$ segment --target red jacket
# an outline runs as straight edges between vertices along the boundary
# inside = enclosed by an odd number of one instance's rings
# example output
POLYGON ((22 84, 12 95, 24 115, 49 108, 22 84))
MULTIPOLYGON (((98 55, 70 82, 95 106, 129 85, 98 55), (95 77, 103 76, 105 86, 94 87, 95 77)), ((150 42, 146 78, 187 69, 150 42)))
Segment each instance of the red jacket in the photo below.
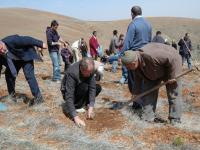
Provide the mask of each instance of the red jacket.
POLYGON ((97 49, 99 46, 99 42, 98 44, 97 38, 96 38, 93 36, 92 36, 89 41, 90 51, 91 56, 97 56, 98 52, 97 53, 97 49))

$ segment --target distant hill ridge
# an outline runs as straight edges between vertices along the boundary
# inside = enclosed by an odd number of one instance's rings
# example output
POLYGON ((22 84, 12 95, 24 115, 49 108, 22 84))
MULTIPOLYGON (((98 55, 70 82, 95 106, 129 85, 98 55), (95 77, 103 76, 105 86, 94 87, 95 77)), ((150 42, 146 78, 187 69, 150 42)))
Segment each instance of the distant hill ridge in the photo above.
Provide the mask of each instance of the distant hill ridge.
MULTIPOLYGON (((77 19, 70 17, 47 12, 30 9, 22 8, 0 8, 0 27, 1 25, 0 36, 1 38, 8 35, 12 34, 16 34, 29 35, 37 37, 46 41, 45 34, 46 27, 50 25, 51 20, 56 19, 60 24, 59 28, 59 32, 64 39, 70 42, 73 42, 83 36, 88 42, 89 37, 90 37, 93 30, 98 30, 98 36, 99 42, 104 46, 102 47, 107 48, 109 43, 112 36, 112 30, 117 29, 121 33, 126 33, 127 27, 131 20, 104 21, 86 21, 77 19)), ((147 18, 151 23, 153 28, 153 35, 159 29, 163 34, 165 38, 166 36, 169 40, 174 39, 177 41, 187 32, 190 33, 191 38, 195 50, 200 41, 200 19, 179 18, 171 17, 151 17, 147 18)))

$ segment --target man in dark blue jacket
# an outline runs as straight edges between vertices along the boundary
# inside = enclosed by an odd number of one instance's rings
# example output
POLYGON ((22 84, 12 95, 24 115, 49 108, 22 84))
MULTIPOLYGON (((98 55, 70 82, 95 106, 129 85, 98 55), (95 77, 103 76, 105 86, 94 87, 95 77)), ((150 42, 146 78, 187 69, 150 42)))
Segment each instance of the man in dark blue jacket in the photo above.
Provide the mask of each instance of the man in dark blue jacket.
POLYGON ((61 63, 60 60, 60 53, 59 51, 61 44, 66 44, 62 39, 58 33, 57 30, 59 25, 57 21, 55 20, 54 19, 51 23, 51 27, 47 27, 46 31, 46 35, 48 47, 50 57, 52 62, 53 68, 53 81, 59 83, 60 83, 61 78, 60 63, 61 63))
POLYGON ((35 48, 37 47, 40 51, 45 48, 47 48, 46 44, 41 41, 31 37, 27 36, 12 35, 6 37, 0 41, 0 66, 4 65, 6 68, 5 76, 7 84, 8 91, 10 96, 11 96, 12 100, 16 101, 15 94, 15 83, 16 77, 20 69, 23 68, 23 70, 26 80, 27 80, 31 90, 32 94, 35 98, 29 102, 29 106, 31 106, 34 104, 38 104, 43 102, 43 100, 34 72, 34 59, 39 59, 39 57, 37 53, 35 48))

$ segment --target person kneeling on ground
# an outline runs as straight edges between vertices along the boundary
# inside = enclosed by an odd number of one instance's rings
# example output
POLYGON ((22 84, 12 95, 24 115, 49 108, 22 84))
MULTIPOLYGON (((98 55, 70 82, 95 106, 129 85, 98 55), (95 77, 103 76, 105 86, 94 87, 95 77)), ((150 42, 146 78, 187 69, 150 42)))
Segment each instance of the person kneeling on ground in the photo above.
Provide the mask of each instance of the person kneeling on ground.
POLYGON ((81 60, 80 61, 75 63, 69 67, 63 78, 61 85, 61 91, 65 102, 63 106, 63 111, 71 118, 72 118, 76 125, 81 126, 85 126, 85 122, 78 117, 77 112, 81 112, 79 111, 84 109, 81 109, 86 106, 87 108, 87 117, 92 119, 93 115, 93 109, 95 102, 95 96, 99 96, 98 95, 101 91, 101 86, 97 84, 96 83, 94 74, 95 70, 95 67, 93 59, 85 57, 81 60))
MULTIPOLYGON (((181 115, 181 103, 182 99, 181 90, 181 83, 180 79, 175 79, 182 71, 182 66, 181 58, 177 51, 173 48, 169 46, 163 44, 157 43, 150 43, 137 51, 126 51, 122 57, 122 62, 128 70, 132 71, 132 75, 135 82, 132 88, 129 84, 129 89, 132 94, 140 94, 152 88, 161 83, 161 81, 170 81, 166 86, 167 93, 169 104, 169 119, 172 124, 176 123, 180 123, 181 115)), ((133 109, 137 105, 141 105, 141 118, 147 121, 155 121, 155 114, 158 95, 159 88, 149 94, 134 102, 133 109)))
POLYGON ((31 90, 32 94, 35 98, 29 102, 29 106, 31 106, 35 104, 39 104, 43 102, 44 102, 34 73, 34 60, 36 59, 40 59, 40 58, 36 51, 35 47, 39 48, 38 51, 42 52, 42 49, 46 49, 47 45, 43 42, 42 41, 28 36, 13 35, 3 38, 0 42, 0 71, 3 65, 6 67, 5 76, 6 81, 9 94, 9 98, 10 97, 12 101, 17 102, 15 91, 15 83, 17 75, 19 72, 21 68, 23 68, 23 72, 31 90))

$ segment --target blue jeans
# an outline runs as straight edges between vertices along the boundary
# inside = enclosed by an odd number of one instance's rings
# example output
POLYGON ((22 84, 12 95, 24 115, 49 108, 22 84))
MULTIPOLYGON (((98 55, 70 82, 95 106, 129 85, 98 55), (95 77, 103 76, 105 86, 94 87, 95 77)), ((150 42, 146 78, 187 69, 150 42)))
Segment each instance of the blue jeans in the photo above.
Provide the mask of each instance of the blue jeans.
POLYGON ((111 65, 114 61, 118 61, 119 55, 120 54, 116 54, 114 55, 109 57, 109 62, 111 65))
POLYGON ((115 72, 117 71, 118 61, 119 55, 117 54, 110 56, 108 61, 109 61, 110 64, 112 64, 112 72, 116 73, 115 72))
POLYGON ((122 76, 119 82, 122 84, 125 84, 127 82, 128 78, 128 71, 124 65, 122 65, 122 76))
POLYGON ((119 61, 113 61, 112 64, 112 72, 115 73, 117 72, 118 62, 119 61))
POLYGON ((58 62, 61 67, 62 64, 61 59, 61 55, 59 51, 58 54, 58 62))
POLYGON ((183 56, 182 57, 182 66, 184 63, 186 59, 188 65, 188 69, 192 69, 192 61, 191 56, 187 55, 183 56))
POLYGON ((53 68, 53 80, 61 80, 61 75, 59 61, 59 53, 57 52, 49 52, 50 57, 51 57, 53 68))

